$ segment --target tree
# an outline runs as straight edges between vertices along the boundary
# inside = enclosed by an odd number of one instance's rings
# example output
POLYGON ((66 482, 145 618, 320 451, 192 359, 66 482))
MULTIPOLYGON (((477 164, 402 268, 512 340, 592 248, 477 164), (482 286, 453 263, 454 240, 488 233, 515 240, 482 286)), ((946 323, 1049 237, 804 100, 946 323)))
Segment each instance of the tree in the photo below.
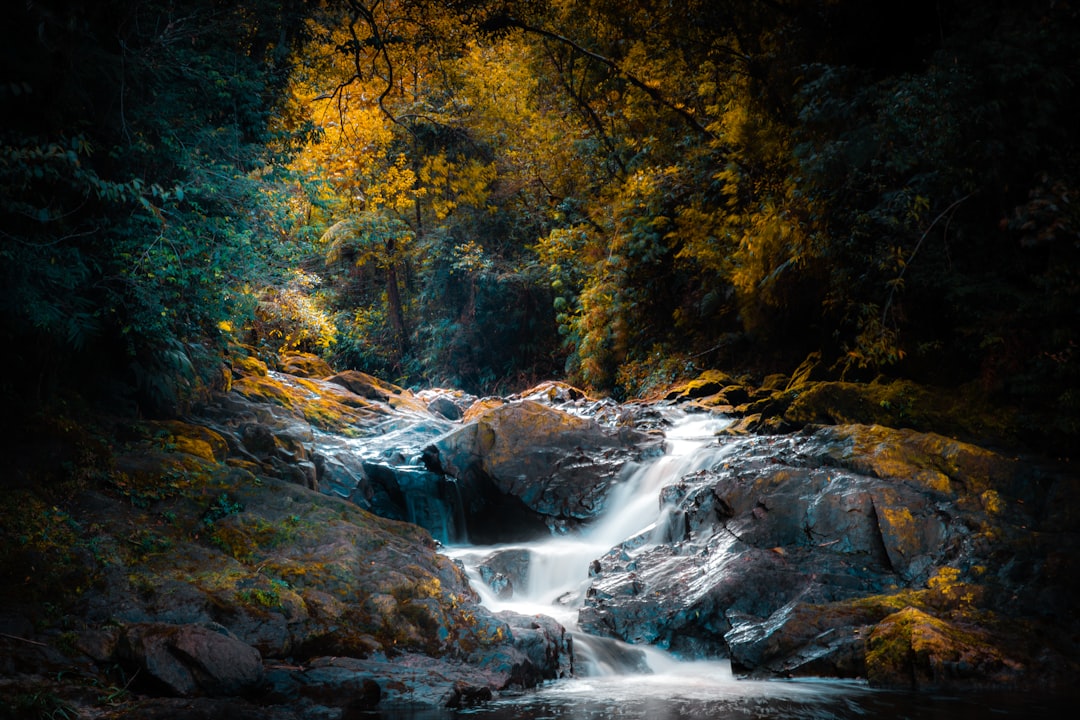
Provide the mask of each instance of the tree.
POLYGON ((195 1, 160 3, 152 0, 138 4, 107 2, 84 6, 47 2, 25 4, 11 12, 4 35, 12 81, 2 89, 7 117, 0 141, 3 171, 4 278, 6 294, 0 326, 5 341, 21 350, 16 364, 39 372, 42 403, 71 367, 109 374, 117 366, 140 388, 144 412, 179 402, 185 388, 196 385, 193 339, 217 336, 218 323, 238 313, 239 287, 271 268, 280 254, 264 232, 267 217, 253 211, 272 174, 265 167, 276 151, 268 123, 302 2, 257 6, 195 1))
POLYGON ((323 235, 322 242, 328 245, 326 261, 329 265, 344 263, 362 267, 372 264, 384 273, 387 304, 400 356, 404 357, 409 352, 409 336, 402 303, 398 269, 413 251, 415 235, 403 220, 383 210, 364 211, 356 217, 337 222, 323 235))

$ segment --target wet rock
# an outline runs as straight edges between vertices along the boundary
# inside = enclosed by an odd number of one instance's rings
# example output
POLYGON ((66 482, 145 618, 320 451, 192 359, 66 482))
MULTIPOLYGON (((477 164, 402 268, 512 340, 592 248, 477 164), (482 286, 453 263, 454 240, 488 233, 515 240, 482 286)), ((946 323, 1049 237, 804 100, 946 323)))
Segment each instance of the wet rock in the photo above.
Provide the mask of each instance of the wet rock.
MULTIPOLYGON (((531 401, 520 401, 489 408, 465 426, 439 439, 426 449, 424 459, 429 468, 457 478, 464 492, 479 500, 481 506, 495 494, 516 499, 534 513, 559 519, 583 520, 596 516, 603 508, 606 494, 627 463, 659 450, 661 439, 630 428, 605 429, 595 422, 531 401)), ((469 508, 470 518, 482 515, 483 509, 469 508)))
POLYGON ((528 400, 548 405, 554 407, 562 407, 583 401, 588 399, 587 394, 580 389, 563 382, 553 381, 547 381, 510 398, 516 400, 528 400))
MULTIPOLYGON (((415 654, 399 654, 392 659, 378 655, 369 658, 331 657, 312 658, 304 667, 278 666, 270 668, 266 673, 267 700, 276 703, 306 701, 319 706, 341 708, 348 714, 367 709, 390 710, 421 705, 430 707, 461 708, 491 699, 499 691, 512 688, 533 687, 545 677, 555 677, 553 670, 534 665, 533 657, 505 642, 479 649, 466 661, 449 657, 438 658, 415 654)), ((543 642, 537 643, 535 633, 521 641, 526 649, 545 651, 543 642)))
POLYGON ((403 392, 402 388, 382 381, 365 373, 351 370, 332 375, 328 380, 345 388, 358 396, 372 400, 386 401, 392 396, 403 392))
POLYGON ((467 423, 473 421, 491 409, 507 404, 508 400, 498 397, 486 397, 475 400, 465 411, 461 420, 467 423))
POLYGON ((524 661, 518 660, 509 667, 510 680, 502 689, 513 686, 531 688, 545 681, 572 676, 575 661, 572 642, 565 628, 552 618, 542 615, 527 616, 511 612, 499 612, 494 616, 507 624, 510 635, 510 641, 513 647, 524 656, 524 661))
POLYGON ((350 370, 334 374, 326 380, 331 384, 339 385, 358 397, 383 403, 396 410, 403 411, 417 412, 427 414, 426 404, 407 390, 388 382, 383 381, 373 376, 354 370, 350 370))
POLYGON ((728 613, 733 628, 725 635, 734 672, 769 677, 813 676, 849 678, 865 677, 865 639, 877 617, 868 609, 854 605, 819 605, 800 602, 796 600, 781 607, 763 623, 759 617, 728 613))
POLYGON ((268 368, 266 363, 253 356, 233 356, 230 361, 232 372, 236 375, 241 377, 246 376, 265 377, 268 373, 268 368))
POLYGON ((125 703, 118 709, 112 711, 109 716, 117 718, 137 718, 141 720, 219 720, 223 718, 230 720, 312 720, 316 718, 328 718, 325 714, 314 713, 307 707, 276 707, 238 698, 209 698, 203 697, 181 698, 141 697, 125 703))
MULTIPOLYGON (((765 675, 871 676, 866 641, 896 609, 897 597, 927 613, 931 606, 959 616, 986 594, 979 583, 993 581, 984 569, 994 565, 994 544, 1011 543, 1025 557, 1023 537, 1033 518, 1021 505, 1004 499, 1024 490, 1015 461, 942 436, 870 426, 835 426, 794 437, 724 439, 731 449, 716 466, 683 477, 660 491, 660 502, 668 508, 668 523, 661 527, 661 545, 624 544, 593 563, 593 577, 578 623, 588 631, 637 643, 652 643, 692 656, 729 655, 737 671, 765 675), (996 528, 992 543, 981 532, 992 524, 996 528)), ((973 664, 977 671, 935 671, 945 685, 957 685, 992 669, 992 647, 1002 647, 1000 639, 963 652, 987 655, 973 664)), ((928 620, 919 636, 949 634, 928 620)))
POLYGON ((202 425, 177 420, 147 423, 147 428, 166 446, 176 451, 194 455, 211 462, 224 460, 228 455, 229 450, 226 440, 218 433, 202 425))
POLYGON ((988 683, 1007 685, 1015 681, 1024 664, 1012 655, 1011 648, 999 646, 989 634, 979 628, 965 627, 932 616, 913 607, 908 607, 883 619, 867 637, 867 677, 876 686, 903 689, 931 690, 954 687, 965 682, 988 683))
POLYGON ((513 597, 515 589, 524 589, 527 580, 530 563, 530 551, 523 549, 509 549, 494 552, 476 566, 482 580, 492 588, 500 598, 505 599, 513 597))
POLYGON ((938 434, 891 428, 878 425, 840 425, 816 429, 806 450, 842 467, 878 478, 902 478, 914 480, 934 491, 956 495, 962 492, 975 496, 994 487, 1011 492, 1022 490, 1016 482, 1020 468, 1016 461, 993 451, 938 434))
POLYGON ((724 388, 738 385, 734 378, 728 374, 718 370, 707 370, 693 380, 678 385, 670 390, 666 396, 665 400, 684 400, 701 398, 715 394, 724 388))
POLYGON ((1007 409, 991 407, 983 397, 951 389, 925 387, 909 381, 858 383, 835 381, 805 381, 798 385, 794 380, 788 391, 790 405, 782 411, 784 420, 793 427, 812 425, 878 425, 927 433, 935 432, 978 444, 1014 446, 1023 429, 1016 413, 1007 409))
POLYGON ((427 403, 427 410, 433 414, 441 416, 449 420, 455 421, 461 419, 463 415, 462 409, 451 399, 445 396, 439 396, 427 403))
MULTIPOLYGON (((415 392, 415 397, 420 401, 429 405, 434 401, 441 398, 453 403, 457 409, 457 419, 460 419, 463 414, 467 410, 477 401, 477 397, 461 390, 446 388, 436 387, 422 389, 415 392)), ((448 412, 454 414, 452 410, 448 412)))

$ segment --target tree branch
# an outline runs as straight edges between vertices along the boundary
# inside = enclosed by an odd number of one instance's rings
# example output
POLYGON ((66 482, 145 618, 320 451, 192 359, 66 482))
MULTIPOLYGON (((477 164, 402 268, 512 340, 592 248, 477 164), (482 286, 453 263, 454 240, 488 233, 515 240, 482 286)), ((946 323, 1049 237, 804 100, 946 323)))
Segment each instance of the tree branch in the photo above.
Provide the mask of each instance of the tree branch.
POLYGON ((360 66, 361 56, 361 48, 365 45, 370 45, 375 51, 372 61, 372 74, 375 74, 375 66, 380 57, 386 69, 385 86, 376 100, 381 111, 388 119, 411 133, 412 129, 401 122, 385 105, 385 100, 393 90, 395 80, 394 69, 388 48, 393 40, 386 37, 379 27, 375 14, 382 0, 376 0, 368 6, 359 0, 346 0, 351 12, 349 27, 351 39, 350 48, 355 69, 353 77, 346 80, 337 87, 336 94, 355 81, 362 80, 363 74, 360 66), (371 36, 362 42, 356 31, 356 25, 362 19, 371 36))
POLYGON ((882 310, 882 324, 884 325, 898 286, 906 271, 931 231, 939 221, 952 212, 962 203, 974 195, 974 191, 956 200, 946 207, 930 224, 923 233, 892 283, 888 296, 882 310))
POLYGON ((531 25, 514 17, 506 16, 494 21, 493 27, 513 27, 565 44, 579 53, 608 67, 621 76, 633 86, 644 92, 656 103, 677 114, 695 131, 702 136, 711 140, 716 138, 691 112, 665 97, 660 91, 621 67, 615 60, 588 49, 569 38, 549 30, 531 25))

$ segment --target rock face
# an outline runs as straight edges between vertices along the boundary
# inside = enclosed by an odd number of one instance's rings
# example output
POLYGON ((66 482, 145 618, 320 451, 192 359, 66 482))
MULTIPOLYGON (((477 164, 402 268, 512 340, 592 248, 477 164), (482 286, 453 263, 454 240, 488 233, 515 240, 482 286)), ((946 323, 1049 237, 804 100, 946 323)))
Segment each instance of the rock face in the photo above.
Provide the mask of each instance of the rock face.
MULTIPOLYGON (((1034 491, 1017 461, 940 436, 871 426, 836 426, 794 436, 726 440, 735 446, 716 467, 678 479, 662 490, 661 501, 668 507, 667 542, 638 549, 627 544, 601 557, 579 621, 584 630, 633 642, 656 644, 687 656, 730 656, 734 669, 756 675, 869 676, 876 684, 928 687, 956 686, 982 678, 1016 682, 1033 659, 1029 649, 993 613, 1041 614, 1036 597, 1064 601, 1069 592, 1045 573, 1032 573, 1030 594, 1023 608, 1017 596, 1003 603, 1003 593, 1016 591, 1012 572, 1001 560, 1012 553, 1029 556, 1030 530, 1040 522, 1025 506, 1034 491)), ((1044 654, 1061 661, 1067 648, 1055 647, 1044 654)))
POLYGON ((154 681, 160 683, 172 694, 180 696, 204 695, 215 696, 243 695, 257 686, 263 678, 262 658, 257 650, 239 640, 221 625, 174 625, 162 623, 133 623, 123 629, 123 646, 120 656, 144 668, 154 681))
POLYGON ((598 423, 531 400, 524 400, 487 407, 463 426, 434 441, 424 452, 424 461, 429 469, 457 479, 471 528, 478 528, 470 537, 475 541, 519 539, 545 528, 528 515, 540 516, 552 529, 595 517, 603 508, 608 491, 629 465, 660 451, 662 438, 627 427, 605 428, 598 423), (492 522, 500 516, 514 522, 500 523, 492 522))

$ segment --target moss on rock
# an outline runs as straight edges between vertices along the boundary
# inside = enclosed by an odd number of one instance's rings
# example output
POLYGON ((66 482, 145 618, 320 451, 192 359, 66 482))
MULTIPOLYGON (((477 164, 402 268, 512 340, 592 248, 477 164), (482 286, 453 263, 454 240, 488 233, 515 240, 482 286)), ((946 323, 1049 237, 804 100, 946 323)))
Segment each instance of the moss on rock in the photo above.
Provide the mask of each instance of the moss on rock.
POLYGON ((992 406, 982 398, 953 390, 926 387, 907 380, 855 383, 834 381, 808 382, 788 388, 792 399, 783 414, 786 421, 797 426, 813 424, 867 424, 934 432, 972 442, 994 445, 1012 446, 1016 444, 1018 431, 1016 414, 1008 409, 992 406))
POLYGON ((964 681, 983 683, 1008 684, 1023 669, 1023 665, 1012 657, 1008 649, 997 644, 985 630, 944 620, 913 607, 906 607, 877 623, 867 642, 866 669, 869 682, 878 687, 921 689, 955 687, 964 681))
POLYGON ((309 378, 327 378, 334 374, 333 370, 325 360, 311 353, 289 353, 282 356, 281 361, 281 371, 294 376, 309 378))

